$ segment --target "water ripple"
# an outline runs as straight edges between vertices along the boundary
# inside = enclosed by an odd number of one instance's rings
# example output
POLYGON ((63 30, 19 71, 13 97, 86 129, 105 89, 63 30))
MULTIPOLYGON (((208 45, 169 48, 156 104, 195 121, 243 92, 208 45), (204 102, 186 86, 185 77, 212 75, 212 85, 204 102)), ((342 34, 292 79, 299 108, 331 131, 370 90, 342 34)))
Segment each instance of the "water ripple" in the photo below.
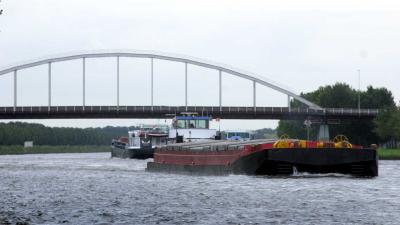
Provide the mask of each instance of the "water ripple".
POLYGON ((373 179, 358 179, 338 174, 297 174, 291 177, 245 176, 232 175, 228 176, 193 176, 157 173, 148 173, 144 171, 147 161, 135 160, 111 159, 107 153, 93 154, 61 154, 0 156, 0 224, 184 224, 400 224, 400 174, 396 172, 400 165, 399 161, 380 161, 380 176, 373 179))

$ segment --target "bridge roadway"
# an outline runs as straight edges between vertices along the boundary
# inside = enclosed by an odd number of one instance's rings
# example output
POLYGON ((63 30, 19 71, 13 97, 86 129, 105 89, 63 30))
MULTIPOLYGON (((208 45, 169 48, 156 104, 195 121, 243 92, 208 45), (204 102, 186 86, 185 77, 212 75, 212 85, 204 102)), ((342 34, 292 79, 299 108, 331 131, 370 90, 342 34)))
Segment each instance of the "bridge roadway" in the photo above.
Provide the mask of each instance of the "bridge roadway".
POLYGON ((179 115, 183 112, 193 112, 205 116, 212 116, 213 118, 230 119, 323 119, 353 119, 357 120, 364 119, 372 119, 376 117, 378 113, 378 109, 365 109, 329 108, 323 109, 299 108, 277 107, 241 107, 197 106, 118 106, 49 106, 20 106, 16 107, 0 107, 0 119, 66 119, 89 118, 144 118, 148 119, 165 118, 171 118, 175 115, 179 115))

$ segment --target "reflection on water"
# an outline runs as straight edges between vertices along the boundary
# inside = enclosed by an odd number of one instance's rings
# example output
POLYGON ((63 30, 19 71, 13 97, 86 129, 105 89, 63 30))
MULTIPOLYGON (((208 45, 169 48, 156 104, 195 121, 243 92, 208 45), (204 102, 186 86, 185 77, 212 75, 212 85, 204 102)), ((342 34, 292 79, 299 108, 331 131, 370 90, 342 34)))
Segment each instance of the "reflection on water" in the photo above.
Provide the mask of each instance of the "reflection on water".
POLYGON ((233 175, 229 176, 193 176, 144 172, 147 161, 119 159, 111 159, 108 153, 92 153, 90 154, 60 154, 0 156, 0 224, 23 222, 30 224, 182 224, 190 223, 197 224, 354 224, 400 224, 400 176, 398 172, 400 161, 380 161, 380 176, 373 179, 359 179, 337 174, 318 175, 301 173, 290 177, 244 176, 233 175))

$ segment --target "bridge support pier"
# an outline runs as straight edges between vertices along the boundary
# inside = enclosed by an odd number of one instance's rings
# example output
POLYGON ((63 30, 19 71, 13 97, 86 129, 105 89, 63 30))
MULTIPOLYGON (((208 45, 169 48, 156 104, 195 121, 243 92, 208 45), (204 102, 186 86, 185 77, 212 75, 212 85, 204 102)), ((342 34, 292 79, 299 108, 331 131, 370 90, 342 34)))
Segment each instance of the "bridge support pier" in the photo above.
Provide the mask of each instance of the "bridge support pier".
POLYGON ((329 131, 329 127, 327 123, 324 123, 320 124, 318 135, 318 140, 321 141, 329 141, 330 139, 329 131))

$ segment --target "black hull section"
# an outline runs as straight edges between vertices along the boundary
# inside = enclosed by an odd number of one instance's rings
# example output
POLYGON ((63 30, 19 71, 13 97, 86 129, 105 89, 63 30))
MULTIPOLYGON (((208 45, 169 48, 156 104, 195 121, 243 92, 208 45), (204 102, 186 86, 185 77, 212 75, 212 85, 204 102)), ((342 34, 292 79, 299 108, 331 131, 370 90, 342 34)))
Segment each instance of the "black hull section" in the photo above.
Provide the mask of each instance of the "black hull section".
POLYGON ((216 175, 236 174, 259 175, 292 175, 295 171, 299 172, 316 173, 334 173, 347 174, 359 177, 373 177, 378 176, 378 158, 375 150, 371 149, 319 149, 274 149, 257 152, 241 158, 231 165, 180 165, 164 164, 149 162, 147 166, 147 170, 153 172, 163 172, 193 174, 216 175))
POLYGON ((154 153, 154 149, 123 149, 114 147, 111 151, 111 157, 125 158, 134 159, 144 159, 153 158, 154 153))

